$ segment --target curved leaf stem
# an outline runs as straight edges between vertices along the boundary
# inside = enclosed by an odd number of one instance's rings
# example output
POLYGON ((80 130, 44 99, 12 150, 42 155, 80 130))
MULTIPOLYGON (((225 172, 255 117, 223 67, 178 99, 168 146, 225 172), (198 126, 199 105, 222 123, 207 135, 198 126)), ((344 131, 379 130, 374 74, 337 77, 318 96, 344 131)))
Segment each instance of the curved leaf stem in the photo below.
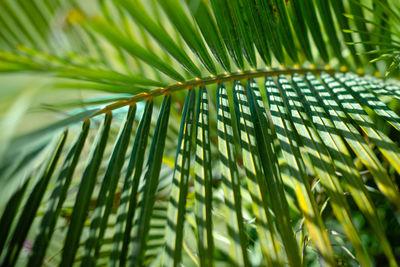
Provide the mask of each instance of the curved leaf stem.
POLYGON ((286 75, 284 74, 290 75, 295 73, 300 74, 305 74, 309 72, 315 74, 319 74, 322 72, 332 74, 336 72, 343 72, 336 69, 330 69, 329 66, 323 68, 298 68, 294 67, 288 68, 272 68, 268 67, 260 69, 251 69, 243 71, 239 70, 239 71, 230 73, 226 72, 218 75, 211 75, 201 78, 196 78, 183 82, 179 82, 166 87, 162 87, 152 90, 149 92, 143 92, 135 95, 127 100, 121 100, 108 105, 93 115, 92 117, 94 117, 112 110, 120 108, 124 106, 133 104, 137 102, 148 100, 161 95, 165 95, 173 92, 196 87, 223 82, 226 82, 235 80, 262 77, 267 75, 271 76, 286 75))

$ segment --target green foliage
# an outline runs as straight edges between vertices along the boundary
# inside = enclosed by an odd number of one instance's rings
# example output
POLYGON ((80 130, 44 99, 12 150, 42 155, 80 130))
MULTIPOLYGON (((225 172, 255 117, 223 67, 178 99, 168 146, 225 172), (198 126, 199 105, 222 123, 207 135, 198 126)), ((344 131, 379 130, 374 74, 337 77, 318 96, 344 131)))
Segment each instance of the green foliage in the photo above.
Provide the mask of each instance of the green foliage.
POLYGON ((397 77, 399 4, 394 0, 289 0, 93 0, 89 1, 59 0, 2 0, 0 6, 0 81, 4 81, 0 112, 0 266, 74 265, 147 266, 291 266, 328 265, 397 266, 400 255, 400 189, 400 83, 396 80, 385 80, 371 76, 386 73, 397 77), (379 59, 390 59, 387 70, 379 59))

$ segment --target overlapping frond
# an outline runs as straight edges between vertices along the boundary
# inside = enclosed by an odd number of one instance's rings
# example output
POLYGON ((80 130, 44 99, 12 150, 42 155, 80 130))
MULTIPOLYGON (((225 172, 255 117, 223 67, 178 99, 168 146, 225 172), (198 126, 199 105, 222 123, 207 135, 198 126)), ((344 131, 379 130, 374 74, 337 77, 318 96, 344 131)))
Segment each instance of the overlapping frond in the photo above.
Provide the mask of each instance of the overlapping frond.
MULTIPOLYGON (((264 79, 267 99, 263 99, 255 80, 249 80, 246 87, 238 81, 233 82, 233 90, 228 90, 222 82, 218 87, 216 102, 209 99, 206 88, 191 89, 184 106, 178 140, 171 140, 177 147, 174 175, 169 179, 168 194, 163 197, 159 188, 161 181, 160 170, 163 159, 169 152, 163 151, 168 133, 168 122, 171 96, 165 97, 152 138, 148 135, 152 101, 148 101, 138 125, 133 127, 134 136, 130 135, 130 128, 134 125, 135 107, 130 107, 108 160, 103 153, 110 138, 111 113, 107 114, 95 140, 91 141, 86 135, 93 136, 94 128, 90 129, 88 119, 73 143, 67 142, 71 148, 62 165, 55 164, 61 153, 61 146, 47 156, 49 161, 38 174, 31 173, 27 191, 25 183, 15 192, 3 214, 2 224, 10 230, 2 233, 2 239, 7 241, 3 247, 3 263, 15 264, 25 241, 33 239, 32 253, 28 256, 30 265, 51 257, 51 239, 60 234, 67 234, 60 259, 60 265, 70 266, 74 261, 93 264, 102 262, 102 255, 110 255, 110 264, 129 263, 136 265, 147 264, 157 259, 165 265, 177 265, 188 260, 191 254, 218 258, 204 258, 197 263, 206 266, 223 255, 233 264, 254 265, 262 263, 296 266, 304 260, 302 250, 314 245, 328 264, 335 265, 335 253, 330 247, 333 238, 329 232, 343 232, 355 253, 358 262, 368 266, 372 264, 368 251, 362 244, 350 213, 348 201, 354 201, 371 226, 391 265, 396 266, 395 257, 377 214, 371 190, 364 185, 366 176, 360 174, 360 167, 355 166, 349 148, 369 171, 367 176, 374 181, 374 187, 399 209, 399 193, 391 172, 382 166, 382 160, 390 161, 397 172, 398 147, 386 134, 372 127, 368 115, 356 100, 361 90, 372 98, 375 91, 362 84, 370 84, 370 80, 353 74, 332 76, 324 73, 317 75, 269 76, 264 79), (294 188, 295 205, 299 207, 310 239, 307 245, 297 238, 296 218, 291 218, 287 201, 287 183, 294 188), (158 237, 149 235, 152 217, 156 216, 157 200, 165 197, 169 198, 165 220, 158 237), (326 195, 327 205, 337 217, 338 226, 326 225, 321 214, 320 194, 326 195), (71 180, 81 153, 92 146, 82 178, 71 180), (149 258, 144 255, 153 238, 161 238, 166 245, 157 247, 158 252, 149 258), (29 228, 36 219, 40 224, 39 231, 28 234, 29 228), (252 236, 246 222, 251 217, 257 234, 252 236), (20 201, 25 208, 18 213, 11 207, 20 201), (217 233, 230 241, 226 248, 218 239, 217 233), (128 144, 133 142, 132 155, 128 163, 128 144), (217 134, 219 147, 209 148, 217 134), (71 200, 74 206, 70 215, 66 206, 71 200), (263 255, 261 262, 254 260, 253 254, 263 255), (318 187, 311 187, 314 177, 320 182, 318 187), (150 138, 152 143, 147 154, 145 148, 150 138), (216 113, 209 112, 212 105, 216 105, 216 113), (186 239, 188 235, 196 239, 196 243, 186 239), (225 230, 215 226, 223 224, 227 225, 225 230), (260 242, 260 246, 251 246, 251 242, 260 242), (43 213, 38 209, 41 202, 44 207, 43 213), (120 176, 126 176, 125 181, 119 181, 120 176), (218 121, 217 125, 208 125, 213 121, 218 121), (108 246, 107 235, 112 239, 108 246), (106 166, 106 170, 101 172, 101 166, 106 166), (143 162, 147 166, 142 173, 143 162), (363 130, 369 139, 364 139, 363 130), (278 160, 281 156, 285 164, 278 160), (194 160, 195 168, 190 167, 194 160)), ((391 111, 384 103, 377 101, 368 108, 383 118, 391 111)), ((381 80, 371 80, 376 84, 385 85, 381 80)), ((64 134, 61 145, 67 141, 64 134)))
MULTIPOLYGON (((342 14, 354 11, 356 17, 364 18, 361 6, 350 1, 348 6, 341 1, 313 2, 300 0, 294 1, 275 0, 217 1, 196 0, 183 3, 178 0, 144 2, 137 0, 111 1, 99 1, 98 7, 92 2, 92 8, 99 8, 102 13, 95 15, 82 4, 67 1, 49 14, 37 14, 47 23, 37 23, 28 11, 31 5, 37 5, 36 9, 44 13, 50 8, 36 0, 31 4, 19 0, 17 5, 5 0, 3 4, 5 9, 20 10, 13 18, 3 18, 3 22, 16 24, 1 29, 0 41, 9 42, 0 54, 1 70, 6 71, 30 70, 42 73, 50 73, 63 78, 56 82, 58 88, 81 88, 133 94, 148 91, 152 87, 163 87, 174 80, 179 82, 212 74, 268 66, 314 64, 359 69, 368 57, 361 56, 356 52, 364 52, 353 45, 354 35, 342 30, 349 30, 352 20, 342 14), (66 39, 71 43, 67 46, 59 46, 59 42, 66 39), (64 16, 63 20, 56 21, 56 16, 64 16), (352 59, 343 55, 347 53, 352 54, 352 59), (31 23, 39 29, 30 29, 31 23)), ((357 33, 368 47, 376 49, 374 44, 368 44, 368 30, 360 20, 355 20, 356 25, 363 29, 357 33)))

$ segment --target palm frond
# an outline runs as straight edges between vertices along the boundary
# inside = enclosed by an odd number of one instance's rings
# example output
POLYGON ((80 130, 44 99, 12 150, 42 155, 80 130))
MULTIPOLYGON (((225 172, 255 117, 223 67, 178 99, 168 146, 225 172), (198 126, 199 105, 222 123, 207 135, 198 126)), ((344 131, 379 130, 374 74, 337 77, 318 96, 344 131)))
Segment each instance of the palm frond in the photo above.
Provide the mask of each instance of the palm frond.
MULTIPOLYGON (((0 174, 1 200, 0 263, 5 266, 26 265, 100 265, 211 266, 225 264, 236 266, 301 266, 317 261, 333 267, 345 262, 368 266, 383 264, 397 266, 398 246, 391 232, 399 224, 394 219, 400 210, 398 180, 400 176, 399 116, 400 82, 359 75, 381 70, 379 64, 364 66, 376 49, 396 48, 396 38, 382 29, 388 25, 393 28, 397 13, 383 6, 388 0, 372 1, 381 13, 371 21, 369 1, 240 0, 236 1, 196 0, 192 1, 156 0, 89 1, 85 4, 78 1, 6 0, 0 2, 0 71, 7 75, 29 75, 45 80, 38 96, 51 95, 58 91, 69 95, 77 91, 93 96, 70 100, 56 97, 45 108, 65 111, 64 117, 41 128, 14 137, 13 130, 0 141, 0 174), (383 31, 378 36, 371 36, 371 23, 383 31), (363 47, 352 45, 361 41, 363 47), (394 19, 385 19, 391 13, 394 19)), ((19 99, 14 91, 4 102, 8 106, 19 99)))

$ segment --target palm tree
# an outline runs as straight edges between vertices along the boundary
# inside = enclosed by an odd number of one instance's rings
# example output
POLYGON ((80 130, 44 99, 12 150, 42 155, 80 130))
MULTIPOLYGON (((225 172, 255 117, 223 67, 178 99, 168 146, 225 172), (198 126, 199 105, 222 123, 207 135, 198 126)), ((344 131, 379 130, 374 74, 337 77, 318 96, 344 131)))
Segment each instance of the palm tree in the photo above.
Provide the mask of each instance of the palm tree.
POLYGON ((400 84, 394 79, 382 79, 379 75, 388 63, 386 75, 398 76, 400 5, 394 0, 133 0, 76 1, 72 0, 1 0, 0 5, 0 69, 2 73, 0 155, 0 266, 80 265, 141 266, 300 266, 304 265, 395 266, 400 257, 399 228, 400 196, 398 186, 400 175, 400 84))

